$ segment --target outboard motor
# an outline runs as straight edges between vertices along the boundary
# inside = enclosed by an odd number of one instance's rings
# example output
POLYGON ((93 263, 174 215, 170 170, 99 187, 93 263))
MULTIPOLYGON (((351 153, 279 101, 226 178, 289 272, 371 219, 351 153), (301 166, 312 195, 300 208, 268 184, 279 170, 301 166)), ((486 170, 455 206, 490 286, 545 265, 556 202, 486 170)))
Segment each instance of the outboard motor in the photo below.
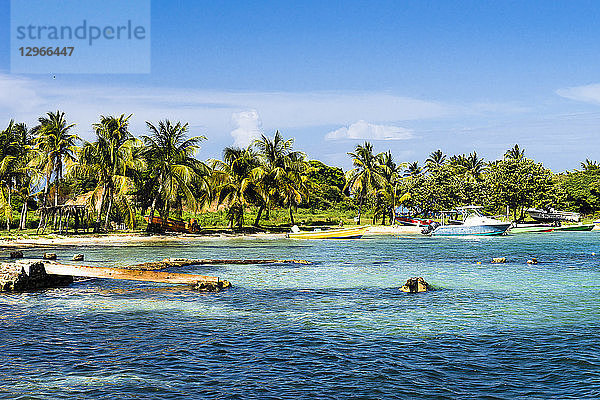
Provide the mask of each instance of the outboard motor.
POLYGON ((440 225, 439 223, 434 221, 430 224, 426 226, 422 229, 421 233, 426 235, 431 233, 440 225))

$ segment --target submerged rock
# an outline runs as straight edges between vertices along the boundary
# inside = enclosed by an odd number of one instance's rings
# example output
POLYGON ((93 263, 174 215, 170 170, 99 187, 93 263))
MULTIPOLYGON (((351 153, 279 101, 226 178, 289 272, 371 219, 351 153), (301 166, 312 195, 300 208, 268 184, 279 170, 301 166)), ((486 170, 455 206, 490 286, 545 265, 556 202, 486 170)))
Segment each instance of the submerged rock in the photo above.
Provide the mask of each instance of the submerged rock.
POLYGON ((506 257, 497 257, 492 259, 492 263, 506 263, 507 260, 506 257))
POLYGON ((194 290, 208 292, 218 292, 224 289, 231 287, 231 283, 225 280, 221 280, 217 282, 198 282, 192 287, 194 290))
POLYGON ((19 250, 15 250, 17 251, 11 251, 10 254, 10 258, 14 259, 19 258, 23 258, 23 252, 19 250))
POLYGON ((404 285, 399 289, 402 291, 408 293, 425 292, 432 289, 430 285, 421 277, 414 277, 408 279, 404 285))
POLYGON ((75 254, 72 259, 72 261, 83 261, 84 259, 84 254, 75 254))
POLYGON ((538 264, 538 260, 535 258, 531 258, 533 259, 527 260, 527 264, 538 264))
POLYGON ((54 253, 44 253, 43 255, 43 259, 51 260, 55 260, 57 259, 57 255, 54 253))

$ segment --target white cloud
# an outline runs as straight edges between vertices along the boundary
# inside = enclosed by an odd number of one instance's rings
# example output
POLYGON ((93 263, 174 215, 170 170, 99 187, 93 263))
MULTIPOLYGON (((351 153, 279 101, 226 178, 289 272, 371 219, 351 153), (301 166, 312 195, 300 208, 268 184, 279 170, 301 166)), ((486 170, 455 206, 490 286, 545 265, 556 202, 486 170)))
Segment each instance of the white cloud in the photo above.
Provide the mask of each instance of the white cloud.
POLYGON ((591 84, 582 86, 566 88, 557 90, 556 92, 559 96, 574 100, 591 103, 600 104, 600 84, 591 84))
POLYGON ((231 135, 234 139, 234 146, 246 147, 252 143, 256 139, 260 138, 262 131, 262 123, 259 114, 255 109, 251 111, 246 111, 232 114, 232 121, 236 127, 235 129, 231 131, 231 135))
POLYGON ((133 131, 138 134, 145 132, 146 128, 144 121, 168 118, 189 122, 192 134, 202 134, 212 138, 228 138, 231 134, 232 115, 255 110, 260 116, 266 132, 289 129, 338 125, 348 125, 360 118, 369 121, 392 121, 425 119, 443 117, 457 112, 455 107, 435 102, 375 92, 248 92, 216 91, 174 88, 113 86, 75 83, 70 83, 68 74, 55 78, 30 78, 0 73, 0 124, 4 124, 3 117, 34 124, 39 116, 48 111, 59 109, 65 111, 69 120, 77 123, 77 133, 88 139, 92 134, 90 125, 98 120, 99 115, 134 113, 131 122, 133 131))
POLYGON ((329 140, 344 139, 355 139, 378 140, 406 140, 413 137, 413 132, 410 130, 405 128, 389 125, 378 125, 369 123, 363 120, 360 120, 348 126, 337 129, 326 134, 325 138, 329 140))

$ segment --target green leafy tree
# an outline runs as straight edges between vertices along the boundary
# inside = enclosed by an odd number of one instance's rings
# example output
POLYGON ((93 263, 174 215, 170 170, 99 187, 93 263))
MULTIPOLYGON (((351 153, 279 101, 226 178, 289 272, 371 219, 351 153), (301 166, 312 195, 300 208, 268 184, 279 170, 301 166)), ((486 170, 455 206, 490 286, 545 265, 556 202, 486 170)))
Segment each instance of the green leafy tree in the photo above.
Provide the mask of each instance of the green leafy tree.
POLYGON ((524 220, 526 208, 547 206, 555 196, 555 190, 552 172, 541 165, 523 157, 517 158, 511 156, 490 164, 486 179, 489 199, 496 210, 502 210, 506 205, 512 210, 514 221, 524 220))

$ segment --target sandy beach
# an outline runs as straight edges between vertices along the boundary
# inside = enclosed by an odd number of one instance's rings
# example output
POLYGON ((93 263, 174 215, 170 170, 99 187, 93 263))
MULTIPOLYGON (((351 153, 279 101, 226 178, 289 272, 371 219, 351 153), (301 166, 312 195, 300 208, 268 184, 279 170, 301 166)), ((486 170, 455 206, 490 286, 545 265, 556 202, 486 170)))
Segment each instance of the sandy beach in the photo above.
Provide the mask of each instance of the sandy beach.
MULTIPOLYGON (((234 233, 228 234, 177 234, 155 235, 137 234, 134 233, 130 234, 82 235, 58 235, 52 234, 41 236, 22 236, 14 238, 7 238, 0 240, 0 246, 7 247, 24 247, 47 246, 57 245, 62 246, 81 246, 92 245, 123 246, 148 243, 177 242, 213 239, 215 240, 241 238, 242 239, 278 239, 285 238, 285 233, 265 233, 243 234, 234 233)), ((385 226, 377 225, 375 226, 370 226, 367 235, 420 234, 421 228, 410 226, 385 226)))

